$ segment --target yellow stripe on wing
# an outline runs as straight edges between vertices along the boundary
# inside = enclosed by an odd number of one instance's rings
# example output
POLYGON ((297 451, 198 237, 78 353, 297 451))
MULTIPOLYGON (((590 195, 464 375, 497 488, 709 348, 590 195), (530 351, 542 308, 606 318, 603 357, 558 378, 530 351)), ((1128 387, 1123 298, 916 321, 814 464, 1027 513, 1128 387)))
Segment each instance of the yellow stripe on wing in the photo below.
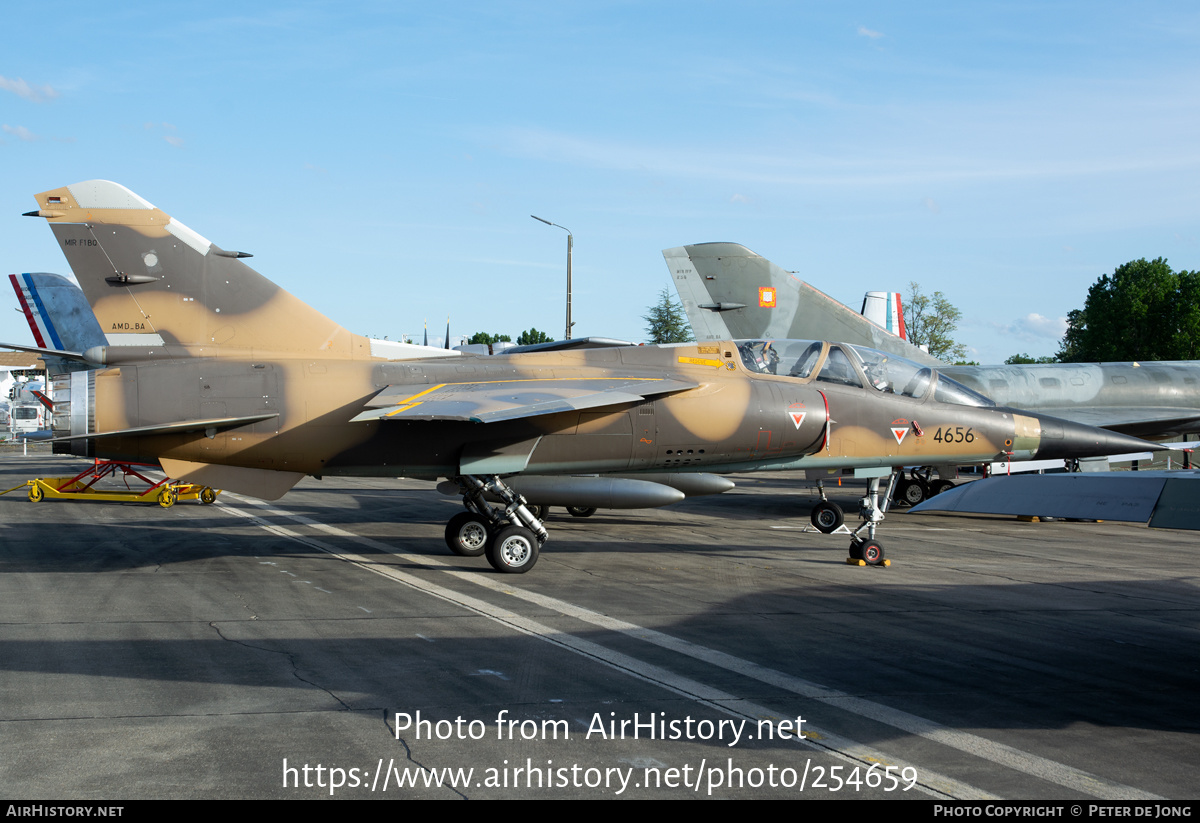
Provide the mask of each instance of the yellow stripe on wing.
POLYGON ((399 407, 385 416, 392 416, 409 409, 421 403, 416 399, 442 388, 448 384, 439 384, 426 390, 411 396, 400 402, 399 407))

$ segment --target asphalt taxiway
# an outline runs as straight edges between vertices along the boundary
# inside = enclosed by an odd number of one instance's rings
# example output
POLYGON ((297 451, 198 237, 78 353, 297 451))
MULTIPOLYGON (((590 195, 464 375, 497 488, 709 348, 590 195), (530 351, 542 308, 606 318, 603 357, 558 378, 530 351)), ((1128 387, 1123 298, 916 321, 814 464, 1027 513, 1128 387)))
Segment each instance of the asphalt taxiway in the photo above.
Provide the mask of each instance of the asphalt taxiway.
MULTIPOLYGON (((224 494, 213 506, 28 501, 21 489, 0 500, 0 784, 6 797, 22 799, 680 797, 1121 799, 1194 798, 1200 761, 1199 534, 1108 523, 1026 523, 1003 517, 890 515, 879 534, 894 565, 887 569, 845 565, 847 538, 803 531, 815 492, 791 474, 738 475, 735 491, 662 509, 549 518, 550 537, 534 570, 522 576, 497 575, 484 560, 452 557, 443 544, 444 525, 461 506, 420 481, 310 478, 274 504, 224 494)), ((35 477, 78 472, 70 457, 0 455, 0 490, 35 477)), ((830 495, 852 512, 861 489, 846 487, 830 495)))

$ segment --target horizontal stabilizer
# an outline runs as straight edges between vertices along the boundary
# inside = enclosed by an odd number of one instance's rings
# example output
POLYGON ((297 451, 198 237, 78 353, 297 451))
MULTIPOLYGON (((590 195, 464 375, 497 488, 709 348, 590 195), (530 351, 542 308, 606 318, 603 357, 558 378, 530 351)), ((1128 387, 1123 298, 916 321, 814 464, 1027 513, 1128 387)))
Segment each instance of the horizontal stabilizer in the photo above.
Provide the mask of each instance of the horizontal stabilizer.
POLYGON ((442 420, 487 423, 603 407, 638 403, 649 397, 680 392, 697 387, 698 383, 663 378, 602 377, 572 379, 552 378, 470 383, 439 384, 414 393, 414 386, 391 386, 367 403, 368 409, 355 417, 354 421, 383 420, 442 420))
POLYGON ((33 353, 43 356, 57 357, 80 362, 88 362, 82 352, 65 351, 0 342, 0 348, 33 353))
POLYGON ((51 442, 62 442, 117 437, 139 437, 197 432, 214 433, 278 417, 278 413, 270 413, 242 417, 195 420, 87 434, 57 437, 51 442))

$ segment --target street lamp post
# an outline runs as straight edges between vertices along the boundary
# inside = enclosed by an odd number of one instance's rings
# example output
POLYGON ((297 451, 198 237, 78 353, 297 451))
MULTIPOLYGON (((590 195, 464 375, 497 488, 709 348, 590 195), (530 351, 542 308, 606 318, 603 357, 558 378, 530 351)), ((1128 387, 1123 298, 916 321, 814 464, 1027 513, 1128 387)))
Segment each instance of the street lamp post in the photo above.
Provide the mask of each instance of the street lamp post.
POLYGON ((573 323, 571 318, 572 300, 572 260, 573 236, 569 229, 560 225, 531 214, 532 218, 551 226, 560 228, 567 232, 567 276, 566 309, 565 339, 570 340, 573 323))

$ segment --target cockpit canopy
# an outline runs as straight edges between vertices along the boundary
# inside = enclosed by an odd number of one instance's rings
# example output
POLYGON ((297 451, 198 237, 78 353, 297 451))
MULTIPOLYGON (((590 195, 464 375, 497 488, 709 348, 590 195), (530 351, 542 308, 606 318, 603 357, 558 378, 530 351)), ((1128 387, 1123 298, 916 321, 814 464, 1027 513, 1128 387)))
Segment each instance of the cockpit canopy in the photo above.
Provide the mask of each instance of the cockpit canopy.
POLYGON ((883 351, 854 345, 803 340, 736 340, 743 364, 750 371, 857 388, 869 387, 881 392, 923 401, 933 385, 933 397, 936 402, 980 407, 991 407, 996 405, 993 401, 932 369, 883 351))

